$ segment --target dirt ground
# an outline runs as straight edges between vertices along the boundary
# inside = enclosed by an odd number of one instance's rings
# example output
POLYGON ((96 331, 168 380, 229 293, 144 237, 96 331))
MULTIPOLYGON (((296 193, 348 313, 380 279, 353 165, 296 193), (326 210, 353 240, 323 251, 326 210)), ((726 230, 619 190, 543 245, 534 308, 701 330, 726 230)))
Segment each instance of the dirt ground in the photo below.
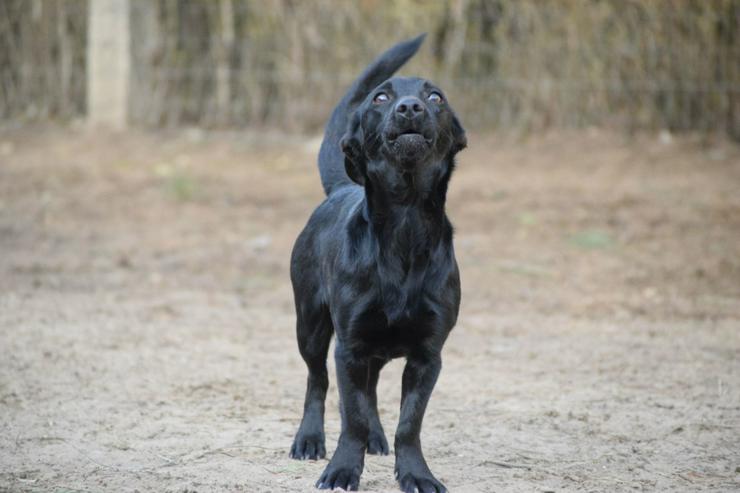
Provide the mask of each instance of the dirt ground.
MULTIPOLYGON (((295 345, 293 308, 287 270, 291 243, 322 195, 314 162, 319 140, 267 134, 210 133, 96 133, 82 129, 29 128, 0 132, 0 491, 310 492, 327 461, 297 462, 287 456, 300 417, 306 372, 295 345)), ((430 468, 453 492, 642 491, 739 491, 740 479, 740 148, 727 143, 661 136, 624 137, 597 131, 553 134, 522 140, 472 134, 451 185, 449 204, 464 287, 461 317, 445 348, 443 370, 428 410, 422 437, 430 468)), ((392 438, 398 415, 402 361, 395 361, 381 374, 380 413, 387 433, 392 438)), ((369 456, 360 486, 365 491, 396 491, 392 457, 369 456)), ((340 427, 333 376, 327 406, 327 450, 333 452, 340 427)))

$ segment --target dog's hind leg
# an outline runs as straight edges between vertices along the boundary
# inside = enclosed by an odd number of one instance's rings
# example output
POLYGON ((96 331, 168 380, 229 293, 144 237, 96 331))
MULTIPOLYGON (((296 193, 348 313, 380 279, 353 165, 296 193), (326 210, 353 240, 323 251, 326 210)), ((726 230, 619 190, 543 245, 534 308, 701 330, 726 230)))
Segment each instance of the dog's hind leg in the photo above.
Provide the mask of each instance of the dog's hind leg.
POLYGON ((389 448, 379 416, 377 405, 377 394, 376 390, 380 372, 382 368, 388 361, 384 359, 372 358, 369 363, 368 388, 368 405, 369 433, 367 449, 367 454, 386 455, 389 453, 389 448))
POLYGON ((297 336, 300 353, 308 368, 307 388, 305 397, 303 417, 299 428, 290 451, 290 456, 295 459, 317 459, 324 458, 326 454, 324 428, 324 419, 325 399, 328 386, 328 376, 326 364, 327 354, 333 332, 333 328, 328 309, 324 306, 320 306, 313 309, 297 309, 297 336))

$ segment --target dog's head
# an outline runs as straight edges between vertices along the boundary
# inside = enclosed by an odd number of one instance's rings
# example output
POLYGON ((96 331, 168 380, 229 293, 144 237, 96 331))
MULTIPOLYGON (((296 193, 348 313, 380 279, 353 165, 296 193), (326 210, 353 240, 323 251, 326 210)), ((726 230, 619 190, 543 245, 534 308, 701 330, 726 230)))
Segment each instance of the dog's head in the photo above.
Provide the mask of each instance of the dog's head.
POLYGON ((348 175, 357 183, 364 184, 368 163, 385 163, 405 172, 413 172, 427 166, 451 160, 454 155, 466 146, 465 132, 441 89, 425 79, 395 77, 380 84, 358 105, 350 119, 348 128, 340 144, 346 158, 345 165, 348 175))

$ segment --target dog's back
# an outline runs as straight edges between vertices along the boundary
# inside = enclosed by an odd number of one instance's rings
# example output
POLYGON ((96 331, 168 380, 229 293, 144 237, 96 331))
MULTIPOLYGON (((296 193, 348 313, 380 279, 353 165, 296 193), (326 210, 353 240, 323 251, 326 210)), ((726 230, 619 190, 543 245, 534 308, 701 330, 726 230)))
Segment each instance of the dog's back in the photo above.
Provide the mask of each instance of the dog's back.
POLYGON ((384 53, 368 66, 364 72, 358 77, 334 110, 326 127, 323 141, 320 149, 318 161, 322 185, 327 196, 337 188, 352 183, 345 170, 344 157, 339 143, 347 128, 348 120, 354 109, 378 85, 389 78, 415 54, 423 42, 425 35, 421 35, 416 38, 396 45, 384 53))

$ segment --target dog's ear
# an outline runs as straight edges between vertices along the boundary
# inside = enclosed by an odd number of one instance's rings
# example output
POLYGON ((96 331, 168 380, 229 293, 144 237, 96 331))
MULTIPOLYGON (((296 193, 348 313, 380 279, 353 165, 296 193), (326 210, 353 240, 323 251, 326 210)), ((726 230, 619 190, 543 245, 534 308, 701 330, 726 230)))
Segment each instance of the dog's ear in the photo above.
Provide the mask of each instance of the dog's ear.
POLYGON ((340 146, 345 158, 345 170, 350 179, 361 186, 365 186, 365 177, 366 165, 363 147, 363 133, 359 116, 355 113, 350 120, 347 131, 340 141, 340 146))
POLYGON ((467 139, 465 131, 462 126, 457 116, 453 116, 452 121, 452 145, 451 152, 454 154, 464 149, 467 145, 467 139))

